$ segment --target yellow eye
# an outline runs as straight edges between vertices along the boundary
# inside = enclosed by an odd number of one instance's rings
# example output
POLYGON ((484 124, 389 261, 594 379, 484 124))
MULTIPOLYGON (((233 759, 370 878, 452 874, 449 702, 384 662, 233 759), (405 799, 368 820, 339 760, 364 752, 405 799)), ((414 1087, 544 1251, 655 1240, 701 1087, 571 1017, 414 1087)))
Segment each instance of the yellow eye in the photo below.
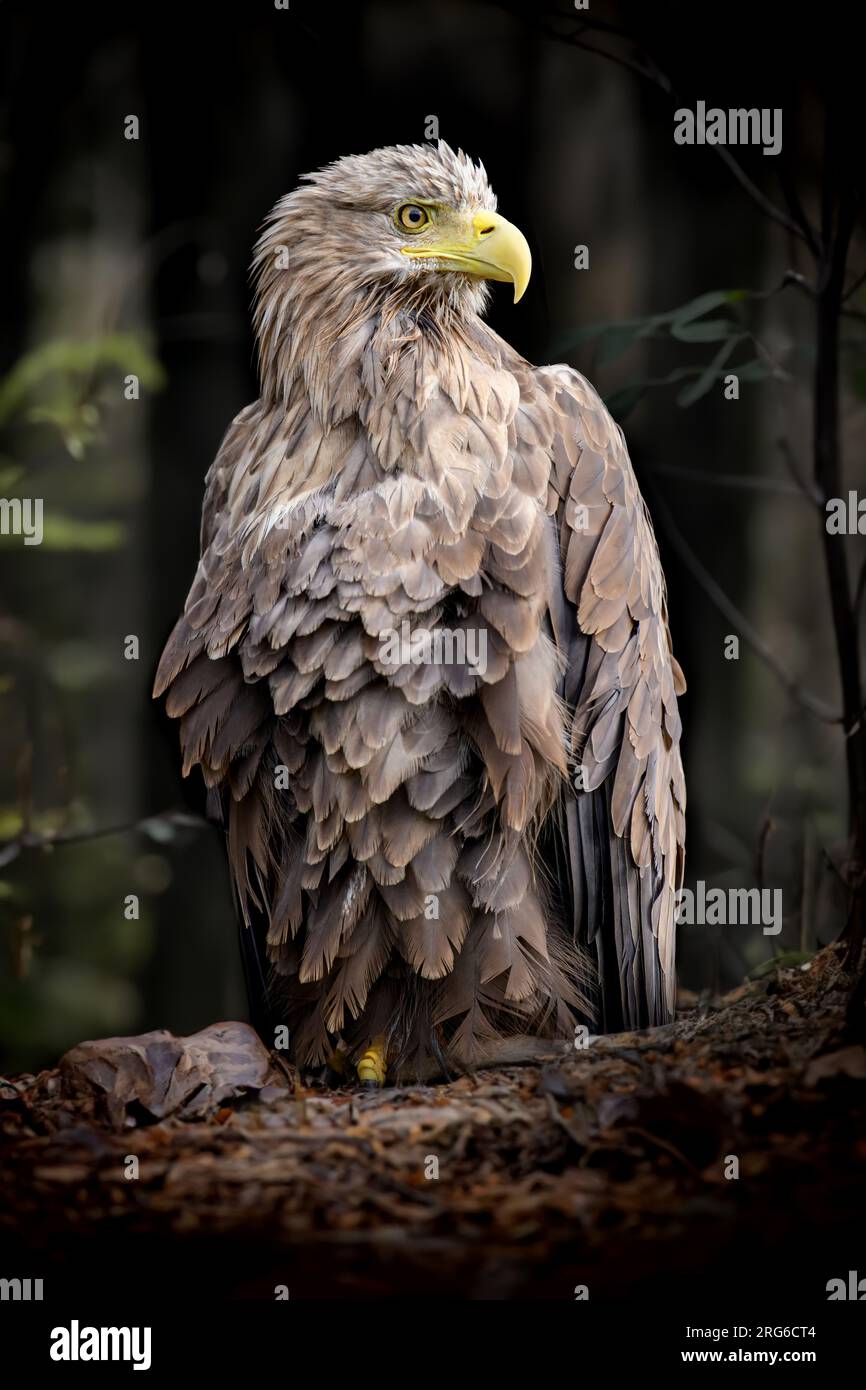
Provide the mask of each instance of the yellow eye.
POLYGON ((430 218, 428 212, 424 207, 414 204, 406 204, 398 208, 394 218, 397 224, 403 231, 418 232, 428 225, 430 218))

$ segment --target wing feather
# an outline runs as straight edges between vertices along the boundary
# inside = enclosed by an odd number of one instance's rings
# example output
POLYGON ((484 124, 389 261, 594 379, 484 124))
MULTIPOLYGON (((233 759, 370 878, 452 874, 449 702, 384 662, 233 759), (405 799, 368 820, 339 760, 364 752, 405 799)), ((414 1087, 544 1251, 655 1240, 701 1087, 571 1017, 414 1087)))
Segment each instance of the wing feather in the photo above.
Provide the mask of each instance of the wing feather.
POLYGON ((619 429, 588 382, 569 366, 540 369, 546 392, 535 408, 549 420, 551 467, 549 548, 555 552, 550 617, 554 638, 566 664, 560 690, 571 719, 571 755, 580 772, 574 797, 559 820, 560 857, 568 865, 575 923, 579 937, 595 948, 601 986, 603 1023, 606 1029, 660 1024, 671 1019, 675 1007, 675 893, 682 881, 685 797, 676 696, 686 689, 682 673, 672 654, 663 576, 652 526, 619 429))

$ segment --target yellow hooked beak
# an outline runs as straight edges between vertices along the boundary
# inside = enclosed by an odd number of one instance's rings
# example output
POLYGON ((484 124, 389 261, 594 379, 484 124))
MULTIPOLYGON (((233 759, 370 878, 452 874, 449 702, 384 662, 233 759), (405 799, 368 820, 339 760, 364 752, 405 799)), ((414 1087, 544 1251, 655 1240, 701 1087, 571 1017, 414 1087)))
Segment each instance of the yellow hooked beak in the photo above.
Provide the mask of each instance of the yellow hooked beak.
POLYGON ((456 270, 485 279, 514 283, 514 303, 520 300, 528 284, 531 272, 531 253, 526 239, 517 227, 494 212, 480 211, 454 221, 445 239, 402 247, 402 254, 417 259, 434 260, 441 263, 438 268, 442 270, 456 270))

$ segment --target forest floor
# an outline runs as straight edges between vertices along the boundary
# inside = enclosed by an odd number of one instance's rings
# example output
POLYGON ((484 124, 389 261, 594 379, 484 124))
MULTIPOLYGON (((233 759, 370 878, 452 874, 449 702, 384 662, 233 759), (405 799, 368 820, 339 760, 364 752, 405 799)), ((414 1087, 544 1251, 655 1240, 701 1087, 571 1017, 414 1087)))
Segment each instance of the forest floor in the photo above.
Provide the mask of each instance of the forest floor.
POLYGON ((65 1056, 57 1070, 0 1081, 0 1225, 7 1266, 51 1278, 61 1288, 109 1292, 121 1268, 126 1287, 229 1298, 346 1299, 368 1298, 563 1299, 688 1299, 725 1293, 774 1302, 793 1294, 825 1301, 827 1281, 866 1267, 863 1166, 866 1155, 866 1047, 847 1030, 845 1010, 853 981, 842 968, 840 947, 828 947, 805 966, 779 970, 714 1002, 700 1001, 665 1029, 603 1037, 522 1065, 484 1069, 444 1084, 391 1087, 375 1092, 302 1086, 289 1067, 278 1066, 245 1024, 222 1024, 184 1041, 162 1034, 84 1044, 65 1056))

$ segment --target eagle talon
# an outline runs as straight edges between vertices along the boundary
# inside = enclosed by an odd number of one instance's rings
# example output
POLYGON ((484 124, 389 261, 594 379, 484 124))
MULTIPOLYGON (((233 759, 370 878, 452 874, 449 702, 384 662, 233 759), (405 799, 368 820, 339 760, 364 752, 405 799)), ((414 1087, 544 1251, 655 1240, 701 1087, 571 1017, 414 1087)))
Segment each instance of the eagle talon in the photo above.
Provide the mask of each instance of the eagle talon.
POLYGON ((359 1060, 356 1068, 358 1080, 363 1087, 370 1089, 378 1089, 384 1085, 387 1069, 387 1047, 385 1039, 380 1035, 370 1045, 359 1060))

